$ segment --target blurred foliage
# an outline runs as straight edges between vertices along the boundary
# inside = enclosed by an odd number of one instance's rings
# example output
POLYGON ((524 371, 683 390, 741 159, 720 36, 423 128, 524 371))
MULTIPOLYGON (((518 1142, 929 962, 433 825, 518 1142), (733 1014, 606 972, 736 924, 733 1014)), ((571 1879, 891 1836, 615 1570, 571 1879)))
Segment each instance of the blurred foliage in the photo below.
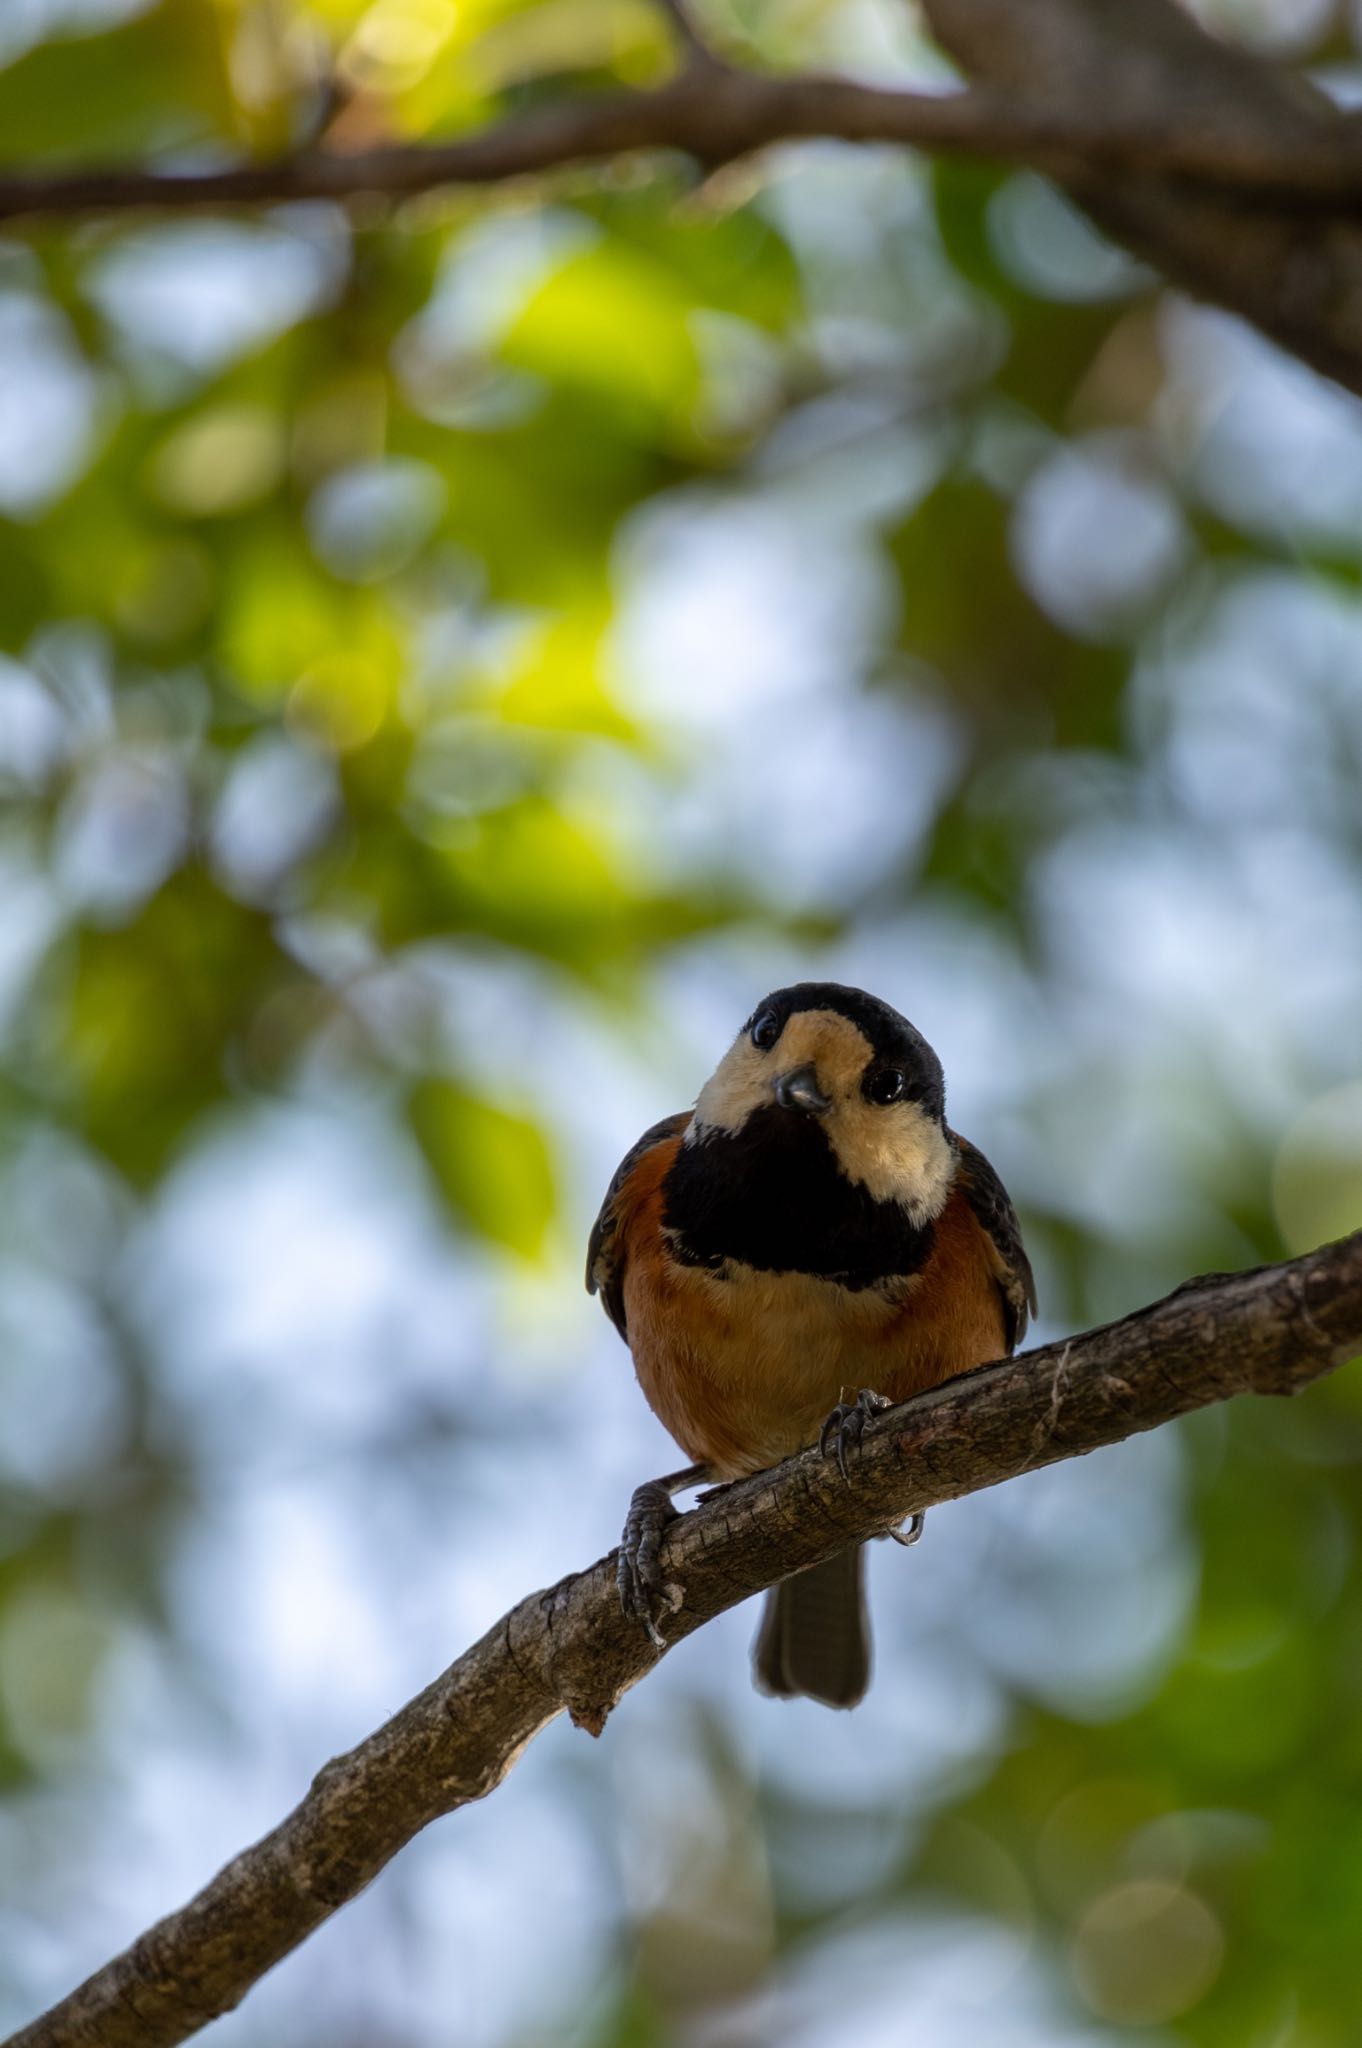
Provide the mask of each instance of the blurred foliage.
MULTIPOLYGON (((662 1030, 656 990, 698 960, 797 958, 891 928, 993 963, 977 991, 1009 1070, 997 1113, 1054 1329, 1130 1308, 1200 1266, 1277 1256, 1362 1220, 1356 934, 1316 876, 1362 890, 1357 412, 1285 365, 1269 364, 1282 443, 1254 442, 1243 336, 1188 314, 1032 178, 810 146, 703 183, 667 162, 356 209, 269 207, 253 218, 50 222, 0 238, 0 974, 5 1490, 0 1502, 0 1777, 19 1802, 91 1768, 120 1627, 158 1631, 205 1689, 171 1591, 196 1515, 195 1441, 129 1308, 128 1245, 218 1131, 263 1104, 364 1099, 406 1138, 459 1241, 524 1286, 545 1266, 566 1287, 563 1137, 550 1116, 553 1030, 515 1073, 448 994, 450 963, 493 964, 641 1043, 662 1030), (740 538, 757 510, 785 523, 780 611, 855 561, 862 581, 837 587, 833 698, 847 721, 883 704, 913 737, 901 795, 920 832, 868 813, 863 872, 819 885, 740 854, 743 820, 781 806, 774 728, 750 739, 735 810, 707 835, 717 698, 745 690, 745 623, 699 583, 638 652, 638 592, 689 574, 686 536, 711 516, 740 538), (1251 933, 1259 899, 1336 978, 1318 996, 1258 951, 1161 1035, 1142 1008, 1160 958, 1190 986, 1205 943, 1116 963, 1103 1009, 1079 954, 1121 923, 1131 872, 1166 859, 1150 892, 1190 912, 1212 879, 1251 933), (48 1333, 105 1361, 118 1400, 94 1421, 43 1350, 48 1333), (1233 695, 1259 655, 1309 706, 1303 740, 1270 684, 1233 695), (639 680, 677 641, 694 671, 655 701, 639 680)), ((1354 1935, 1362 1898, 1362 1409, 1347 1376, 1290 1411, 1242 1409, 1184 1431, 1193 1591, 1173 1638, 1103 1707, 1014 1681, 1005 1737, 924 1797, 889 1852, 869 1854, 854 1913, 975 1914, 1036 1944, 1064 2024, 1203 2048, 1344 2048, 1358 2037, 1354 1935)), ((665 21, 641 0, 170 0, 32 4, 0 15, 0 167, 131 159, 172 163, 453 135, 541 97, 663 75, 665 21)), ((636 1913, 604 1991, 552 2038, 629 2045, 753 2039, 742 2002, 847 1932, 847 1903, 812 1907, 781 1872, 880 1839, 885 1807, 771 1792, 698 1708, 687 1754, 733 1828, 693 1841, 677 1808, 666 1906, 636 1913)), ((940 74, 907 11, 830 0, 714 6, 714 29, 761 59, 940 74)), ((1204 10, 1294 61, 1355 62, 1343 9, 1204 10)), ((856 808, 833 768, 787 803, 790 848, 856 808)), ((0 1833, 9 1890, 36 1852, 0 1833)), ((14 1960, 15 2019, 39 1968, 14 1960)))

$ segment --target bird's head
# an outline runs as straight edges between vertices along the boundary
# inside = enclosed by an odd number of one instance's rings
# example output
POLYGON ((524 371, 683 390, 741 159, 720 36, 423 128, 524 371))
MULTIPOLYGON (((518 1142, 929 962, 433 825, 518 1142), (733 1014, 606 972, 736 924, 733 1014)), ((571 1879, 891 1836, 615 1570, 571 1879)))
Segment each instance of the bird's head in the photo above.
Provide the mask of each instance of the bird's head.
POLYGON ((802 983, 773 992, 758 1005, 698 1097, 689 1140, 701 1143, 720 1134, 757 1140, 766 1132, 774 1145, 793 1135, 792 1124, 801 1121, 819 1131, 843 1177, 878 1202, 897 1203, 916 1225, 939 1215, 954 1175, 955 1160, 944 1122, 944 1076, 938 1056, 914 1026, 887 1004, 858 990, 831 983, 802 983))

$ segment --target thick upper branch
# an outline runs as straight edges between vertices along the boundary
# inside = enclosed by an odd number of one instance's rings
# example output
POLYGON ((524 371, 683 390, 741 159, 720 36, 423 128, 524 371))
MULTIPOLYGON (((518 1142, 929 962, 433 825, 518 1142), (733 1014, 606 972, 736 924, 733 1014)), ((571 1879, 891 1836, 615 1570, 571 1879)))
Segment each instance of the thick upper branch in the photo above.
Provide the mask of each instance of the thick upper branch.
POLYGON ((1224 172, 1196 184, 1176 175, 1177 163, 1130 159, 1123 177, 1106 176, 1099 161, 1056 174, 1099 226, 1174 282, 1237 313, 1317 369, 1362 393, 1362 237, 1355 192, 1334 181, 1355 145, 1355 121, 1339 115, 1315 87, 1207 34, 1177 0, 1027 0, 922 0, 930 28, 979 89, 1013 95, 1030 108, 1086 106, 1125 129, 1159 124, 1225 158, 1224 172), (1274 170, 1270 178, 1240 180, 1230 165, 1262 167, 1281 150, 1308 163, 1296 199, 1322 174, 1314 195, 1326 202, 1315 216, 1302 210, 1274 170), (1317 160, 1320 151, 1335 158, 1332 174, 1317 160))
MULTIPOLYGON (((1362 1350, 1362 1232, 1288 1264, 1200 1279, 1124 1320, 968 1375, 884 1415, 866 1436, 849 1485, 811 1452, 731 1488, 679 1521, 668 1536, 663 1564, 684 1595, 671 1627, 676 1640, 770 1583, 934 1504, 1114 1442, 1236 1393, 1291 1394, 1362 1350)), ((323 1769, 298 1807, 269 1835, 234 1860, 187 1905, 158 1924, 46 2015, 13 2037, 6 2048, 167 2048, 237 2002, 258 1978, 371 1879, 408 1839, 435 1818, 491 1791, 531 1737, 563 1709, 596 1734, 617 1702, 658 1660, 659 1651, 618 1612, 612 1556, 523 1601, 378 1732, 323 1769)))

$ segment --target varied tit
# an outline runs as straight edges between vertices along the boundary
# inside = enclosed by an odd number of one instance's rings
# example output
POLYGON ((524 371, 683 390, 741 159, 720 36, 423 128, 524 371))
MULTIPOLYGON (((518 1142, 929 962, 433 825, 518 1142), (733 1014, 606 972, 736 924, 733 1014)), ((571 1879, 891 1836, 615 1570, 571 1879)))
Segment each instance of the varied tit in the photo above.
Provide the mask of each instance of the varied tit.
MULTIPOLYGON (((1033 1278, 1010 1197, 986 1158, 946 1125, 942 1064, 918 1030, 885 1002, 837 983, 797 983, 761 1002, 689 1110, 652 1126, 624 1158, 611 1183, 588 1246, 587 1282, 629 1345, 646 1400, 694 1465, 636 1490, 620 1555, 623 1605, 655 1635, 663 1597, 657 1550, 676 1490, 754 1473, 817 1441, 842 1461, 869 1413, 1013 1351, 1035 1306, 1033 1278)), ((860 1547, 782 1582, 770 1591, 753 1655, 758 1685, 777 1696, 807 1695, 833 1706, 854 1706, 867 1688, 870 1661, 860 1547)))

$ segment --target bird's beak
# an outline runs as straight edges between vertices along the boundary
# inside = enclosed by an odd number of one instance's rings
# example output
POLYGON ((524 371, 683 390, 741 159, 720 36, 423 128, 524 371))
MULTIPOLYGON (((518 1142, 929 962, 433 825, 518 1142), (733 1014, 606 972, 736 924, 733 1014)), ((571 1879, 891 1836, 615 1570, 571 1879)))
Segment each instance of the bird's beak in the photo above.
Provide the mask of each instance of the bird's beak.
POLYGON ((823 1113, 831 1107, 830 1100, 819 1087, 816 1071, 812 1065, 806 1065, 778 1077, 772 1086, 777 1104, 786 1109, 798 1109, 817 1114, 823 1113))

